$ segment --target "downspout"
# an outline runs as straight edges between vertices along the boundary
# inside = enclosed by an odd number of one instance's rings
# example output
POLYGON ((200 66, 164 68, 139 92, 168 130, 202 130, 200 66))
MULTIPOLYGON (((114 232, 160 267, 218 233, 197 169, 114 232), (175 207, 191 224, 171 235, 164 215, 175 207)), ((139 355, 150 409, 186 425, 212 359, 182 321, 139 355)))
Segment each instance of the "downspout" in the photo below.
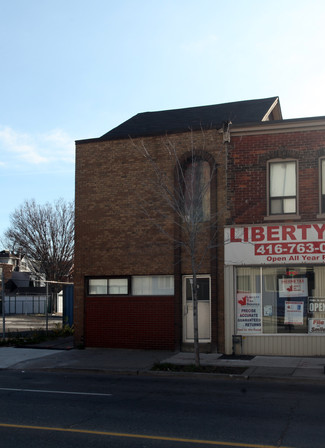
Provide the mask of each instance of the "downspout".
POLYGON ((230 127, 233 123, 230 121, 224 121, 222 125, 222 129, 221 129, 223 136, 223 143, 225 146, 226 167, 226 197, 227 211, 229 211, 229 207, 228 186, 228 145, 230 142, 231 138, 230 131, 230 127))
MULTIPOLYGON (((231 138, 230 131, 230 127, 233 123, 229 120, 222 122, 222 127, 219 131, 219 133, 222 133, 222 143, 224 147, 225 167, 225 190, 226 199, 225 203, 226 207, 226 214, 225 218, 222 223, 223 226, 230 223, 231 213, 231 207, 229 193, 229 178, 228 174, 229 164, 229 146, 231 138)), ((217 269, 221 269, 223 272, 222 279, 223 277, 223 303, 222 307, 223 311, 222 326, 223 338, 219 329, 217 333, 217 338, 218 350, 225 352, 227 344, 226 325, 226 317, 225 296, 226 292, 224 274, 225 276, 225 264, 224 255, 222 256, 223 264, 221 267, 217 262, 217 269), (223 340, 222 346, 221 344, 221 340, 223 340)), ((221 323, 217 315, 218 324, 218 328, 221 323)), ((217 279, 219 276, 220 272, 217 272, 217 279)))

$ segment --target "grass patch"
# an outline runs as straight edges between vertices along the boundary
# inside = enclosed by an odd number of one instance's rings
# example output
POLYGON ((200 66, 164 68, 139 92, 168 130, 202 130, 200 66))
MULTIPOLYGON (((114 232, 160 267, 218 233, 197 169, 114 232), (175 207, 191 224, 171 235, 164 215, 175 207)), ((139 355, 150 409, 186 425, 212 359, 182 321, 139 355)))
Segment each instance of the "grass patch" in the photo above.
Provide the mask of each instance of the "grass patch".
POLYGON ((177 372, 191 372, 204 373, 227 374, 236 374, 238 375, 244 373, 247 368, 248 367, 217 366, 210 365, 208 366, 200 366, 198 367, 193 364, 183 365, 179 364, 163 363, 155 363, 151 370, 154 371, 177 372))

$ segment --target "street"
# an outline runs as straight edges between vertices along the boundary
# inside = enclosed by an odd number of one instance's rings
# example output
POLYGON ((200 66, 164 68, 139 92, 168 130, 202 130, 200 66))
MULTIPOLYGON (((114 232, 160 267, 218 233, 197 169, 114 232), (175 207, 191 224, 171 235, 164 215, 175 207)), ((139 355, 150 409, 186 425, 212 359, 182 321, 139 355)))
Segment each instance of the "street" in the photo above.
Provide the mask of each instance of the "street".
POLYGON ((176 447, 187 446, 252 447, 256 448, 269 447, 324 448, 324 413, 323 408, 325 389, 323 385, 279 382, 254 382, 239 380, 153 376, 135 376, 53 373, 1 370, 0 375, 0 423, 1 447, 8 448, 89 446, 94 447, 176 447))

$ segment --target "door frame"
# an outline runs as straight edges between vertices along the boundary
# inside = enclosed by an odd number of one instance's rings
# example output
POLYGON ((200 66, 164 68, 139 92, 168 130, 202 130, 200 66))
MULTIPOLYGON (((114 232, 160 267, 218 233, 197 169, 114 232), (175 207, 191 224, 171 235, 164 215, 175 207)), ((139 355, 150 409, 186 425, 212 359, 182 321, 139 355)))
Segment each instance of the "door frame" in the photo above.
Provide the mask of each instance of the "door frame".
MULTIPOLYGON (((187 328, 188 304, 186 298, 186 280, 194 277, 192 275, 183 275, 182 278, 182 343, 193 343, 195 338, 187 338, 187 328)), ((211 316, 211 274, 199 274, 196 279, 205 278, 209 278, 209 299, 206 301, 198 301, 198 312, 199 314, 200 304, 209 305, 205 308, 208 308, 209 338, 200 338, 200 327, 199 330, 199 343, 210 343, 212 334, 211 321, 212 321, 211 316)))

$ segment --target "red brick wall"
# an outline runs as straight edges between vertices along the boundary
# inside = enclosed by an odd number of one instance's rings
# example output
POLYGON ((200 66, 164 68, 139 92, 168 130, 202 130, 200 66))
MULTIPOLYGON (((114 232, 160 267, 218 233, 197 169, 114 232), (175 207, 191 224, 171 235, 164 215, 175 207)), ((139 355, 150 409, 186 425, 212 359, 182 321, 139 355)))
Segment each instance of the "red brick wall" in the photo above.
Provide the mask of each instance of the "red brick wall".
MULTIPOLYGON (((264 222, 267 215, 267 161, 273 159, 282 159, 291 158, 298 161, 298 212, 301 221, 316 220, 319 213, 319 158, 325 155, 325 131, 309 131, 307 132, 298 132, 232 137, 229 147, 228 178, 228 191, 232 217, 231 223, 237 224, 248 223, 252 224, 264 222)), ((291 216, 287 216, 284 220, 289 221, 291 216)))
POLYGON ((86 338, 88 347, 134 348, 141 349, 151 349, 174 350, 175 346, 175 330, 174 297, 166 296, 144 297, 138 296, 132 297, 92 297, 86 299, 86 338))

